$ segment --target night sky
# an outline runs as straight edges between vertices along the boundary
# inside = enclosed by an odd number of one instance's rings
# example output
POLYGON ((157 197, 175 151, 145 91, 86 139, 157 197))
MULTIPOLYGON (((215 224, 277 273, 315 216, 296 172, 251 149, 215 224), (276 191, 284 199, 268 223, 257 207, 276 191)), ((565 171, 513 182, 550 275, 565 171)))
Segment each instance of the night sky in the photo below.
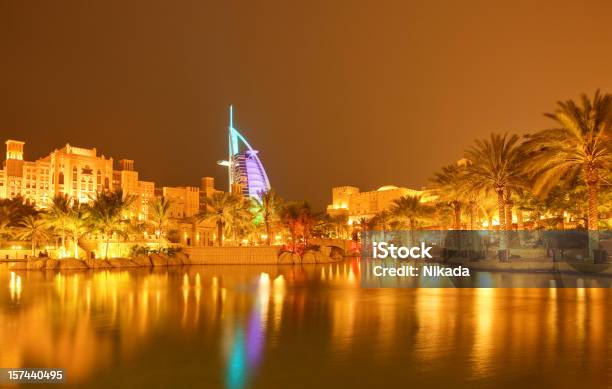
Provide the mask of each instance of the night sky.
POLYGON ((367 190, 390 184, 420 188, 440 166, 460 158, 473 139, 495 131, 527 132, 546 127, 550 122, 541 114, 553 110, 558 99, 578 98, 581 92, 593 93, 596 88, 612 93, 612 1, 537 2, 533 1, 302 1, 62 1, 34 1, 0 0, 0 140, 15 138, 26 142, 26 159, 36 159, 65 144, 97 148, 101 155, 134 159, 142 179, 155 181, 157 185, 198 185, 200 176, 213 175, 222 189, 227 189, 226 171, 215 163, 227 155, 227 105, 235 104, 235 124, 259 152, 273 185, 284 198, 308 199, 320 209, 331 200, 331 186, 355 185, 367 190))

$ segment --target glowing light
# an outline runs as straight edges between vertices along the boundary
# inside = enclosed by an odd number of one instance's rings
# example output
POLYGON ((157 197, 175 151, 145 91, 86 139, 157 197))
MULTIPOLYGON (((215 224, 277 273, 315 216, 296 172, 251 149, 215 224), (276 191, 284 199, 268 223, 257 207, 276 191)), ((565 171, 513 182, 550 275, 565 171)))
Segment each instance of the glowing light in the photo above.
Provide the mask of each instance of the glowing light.
POLYGON ((21 296, 22 286, 21 281, 21 277, 13 272, 11 272, 10 277, 9 288, 11 300, 19 300, 21 296))
POLYGON ((283 302, 285 294, 285 280, 283 276, 284 275, 280 275, 274 279, 273 284, 273 326, 274 332, 279 332, 282 318, 283 302))
MULTIPOLYGON (((499 223, 498 219, 492 219, 491 227, 492 226, 498 226, 499 224, 499 223)), ((483 221, 482 224, 482 226, 486 228, 486 227, 490 227, 489 222, 487 221, 483 221)))
POLYGON ((270 278, 268 274, 269 273, 261 273, 259 280, 259 286, 262 288, 269 288, 270 284, 270 278))
POLYGON ((473 348, 473 355, 471 356, 474 366, 474 374, 480 377, 486 375, 490 367, 492 349, 490 345, 492 341, 494 325, 493 324, 495 308, 495 289, 475 289, 476 298, 478 303, 477 321, 475 326, 476 336, 473 348))
POLYGON ((284 290, 285 286, 285 280, 283 275, 280 275, 276 277, 273 282, 273 286, 275 290, 276 291, 280 290, 284 290))
POLYGON ((352 268, 349 268, 348 273, 347 281, 352 284, 356 282, 356 278, 352 268))

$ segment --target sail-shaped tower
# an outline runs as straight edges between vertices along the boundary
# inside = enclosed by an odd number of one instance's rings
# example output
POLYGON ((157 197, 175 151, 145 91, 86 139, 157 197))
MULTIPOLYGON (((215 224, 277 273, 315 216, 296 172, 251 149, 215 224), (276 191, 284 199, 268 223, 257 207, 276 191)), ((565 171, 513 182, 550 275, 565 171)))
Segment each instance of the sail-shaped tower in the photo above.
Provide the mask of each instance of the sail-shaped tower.
POLYGON ((258 155, 258 151, 252 148, 248 142, 244 137, 233 125, 233 106, 229 107, 229 122, 228 131, 229 153, 227 161, 220 161, 220 165, 228 167, 229 187, 230 191, 233 184, 240 184, 243 196, 261 200, 261 194, 270 189, 269 179, 258 155))

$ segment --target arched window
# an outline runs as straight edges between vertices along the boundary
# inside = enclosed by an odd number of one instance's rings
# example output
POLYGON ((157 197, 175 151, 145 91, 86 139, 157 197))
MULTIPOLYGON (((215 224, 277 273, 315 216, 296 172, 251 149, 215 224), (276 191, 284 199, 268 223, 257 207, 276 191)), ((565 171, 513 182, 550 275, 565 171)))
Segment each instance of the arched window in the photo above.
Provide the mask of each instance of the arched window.
POLYGON ((60 171, 58 181, 59 185, 63 185, 64 183, 64 174, 65 173, 61 172, 60 171))

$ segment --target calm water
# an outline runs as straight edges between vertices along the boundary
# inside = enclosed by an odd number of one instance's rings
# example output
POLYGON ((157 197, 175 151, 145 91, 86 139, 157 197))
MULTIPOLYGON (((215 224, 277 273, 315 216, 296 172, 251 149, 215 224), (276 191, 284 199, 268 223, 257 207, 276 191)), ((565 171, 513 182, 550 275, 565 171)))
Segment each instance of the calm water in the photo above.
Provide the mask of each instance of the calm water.
POLYGON ((69 387, 108 388, 151 388, 196 387, 237 389, 244 388, 376 388, 381 387, 452 388, 612 388, 612 290, 600 289, 361 289, 359 285, 359 263, 354 261, 338 264, 305 267, 223 266, 83 272, 10 272, 0 269, 0 367, 62 367, 68 370, 69 387))

